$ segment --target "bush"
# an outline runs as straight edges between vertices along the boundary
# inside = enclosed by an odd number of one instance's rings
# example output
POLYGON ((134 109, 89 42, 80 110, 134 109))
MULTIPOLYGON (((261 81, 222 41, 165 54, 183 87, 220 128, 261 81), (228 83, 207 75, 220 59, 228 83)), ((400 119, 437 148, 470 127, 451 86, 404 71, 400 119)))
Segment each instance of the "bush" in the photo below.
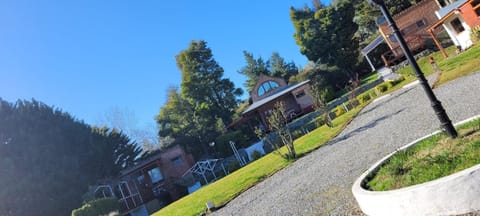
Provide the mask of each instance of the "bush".
POLYGON ((234 160, 229 164, 227 168, 229 172, 229 173, 233 172, 241 167, 240 166, 240 165, 236 159, 234 160))
POLYGON ((388 82, 390 87, 392 87, 404 81, 405 79, 405 78, 403 75, 398 78, 394 80, 388 82))
POLYGON ((214 147, 219 157, 226 157, 233 154, 233 153, 230 146, 229 141, 231 141, 235 142, 238 148, 242 147, 246 147, 247 143, 247 138, 243 132, 239 130, 235 130, 237 131, 229 132, 220 136, 215 139, 215 145, 214 147))
POLYGON ((360 95, 358 98, 358 102, 359 100, 360 104, 363 104, 367 102, 371 99, 370 95, 368 93, 364 93, 366 94, 360 95))
POLYGON ((318 117, 315 119, 315 121, 317 128, 322 126, 326 124, 325 119, 325 115, 322 115, 318 117))
POLYGON ((89 202, 85 204, 80 208, 72 211, 72 216, 93 216, 104 215, 108 215, 113 212, 119 212, 120 206, 119 201, 115 198, 100 198, 102 199, 97 199, 89 202))
POLYGON ((255 150, 253 152, 252 150, 251 156, 250 154, 252 161, 254 161, 262 157, 263 156, 259 151, 255 150))
POLYGON ((345 113, 346 112, 344 108, 340 106, 338 106, 335 111, 336 118, 337 117, 338 117, 345 113))
POLYGON ((471 29, 471 39, 473 43, 478 43, 476 42, 480 41, 480 24, 479 26, 475 26, 475 27, 471 29))
POLYGON ((377 90, 383 93, 384 91, 385 93, 388 89, 388 84, 386 83, 382 84, 381 84, 376 87, 377 90))

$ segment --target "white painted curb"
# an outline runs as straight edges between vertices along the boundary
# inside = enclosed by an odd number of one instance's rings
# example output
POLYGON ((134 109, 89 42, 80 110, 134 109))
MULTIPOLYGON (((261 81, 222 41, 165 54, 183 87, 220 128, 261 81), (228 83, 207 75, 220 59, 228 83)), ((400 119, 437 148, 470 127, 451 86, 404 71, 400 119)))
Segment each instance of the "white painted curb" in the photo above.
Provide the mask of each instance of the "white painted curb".
MULTIPOLYGON (((410 147, 422 140, 441 132, 440 130, 412 142, 398 149, 377 162, 357 179, 352 187, 352 192, 361 209, 365 214, 373 216, 379 215, 448 215, 463 214, 478 210, 480 210, 480 164, 462 171, 428 182, 395 190, 385 191, 371 191, 367 190, 362 187, 366 182, 366 178, 370 173, 374 172, 388 159, 399 151, 410 147)), ((454 124, 457 125, 463 124, 472 120, 480 118, 480 114, 473 117, 454 124)))
POLYGON ((391 96, 391 94, 387 94, 385 95, 380 97, 373 100, 372 103, 375 103, 382 100, 387 98, 391 96))
POLYGON ((419 82, 417 79, 416 81, 414 81, 410 83, 403 86, 402 88, 408 88, 416 85, 420 83, 419 82))

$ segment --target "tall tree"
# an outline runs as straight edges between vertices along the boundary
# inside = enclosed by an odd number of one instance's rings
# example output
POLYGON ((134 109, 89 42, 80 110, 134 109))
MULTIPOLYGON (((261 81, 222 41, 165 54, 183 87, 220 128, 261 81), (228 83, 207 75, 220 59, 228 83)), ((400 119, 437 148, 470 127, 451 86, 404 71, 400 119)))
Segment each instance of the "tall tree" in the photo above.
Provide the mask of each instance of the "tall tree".
POLYGON ((182 97, 186 98, 190 103, 194 104, 196 109, 202 109, 208 107, 208 111, 211 111, 212 116, 216 116, 220 118, 225 122, 230 122, 233 111, 237 105, 237 101, 236 96, 240 96, 242 93, 241 89, 235 88, 233 83, 228 79, 223 77, 223 68, 217 63, 213 57, 211 49, 207 47, 206 41, 201 40, 199 41, 192 41, 187 49, 180 52, 180 53, 176 58, 178 66, 182 73, 181 93, 182 97))
POLYGON ((278 52, 273 52, 270 58, 265 62, 262 57, 254 58, 253 54, 246 51, 244 51, 244 55, 246 62, 246 66, 242 67, 239 73, 244 75, 248 78, 244 84, 245 88, 250 92, 254 88, 257 83, 258 79, 261 75, 265 75, 269 76, 280 77, 289 82, 290 77, 297 75, 299 70, 293 61, 288 63, 284 59, 278 52))
MULTIPOLYGON (((354 20, 358 24, 359 28, 357 34, 361 41, 367 40, 373 35, 378 35, 378 27, 376 24, 376 19, 383 16, 382 15, 378 7, 370 4, 366 1, 360 0, 340 0, 336 2, 342 2, 349 3, 355 6, 355 10, 356 12, 354 20)), ((385 2, 387 7, 392 15, 395 15, 411 6, 418 1, 414 0, 386 0, 385 2)))
POLYGON ((139 148, 124 135, 116 131, 105 128, 93 128, 75 119, 66 113, 37 101, 19 101, 13 104, 0 99, 0 169, 2 173, 0 179, 1 188, 0 193, 0 215, 69 215, 71 210, 81 205, 81 196, 87 190, 88 185, 95 184, 97 180, 114 176, 118 174, 119 170, 133 163, 140 152, 139 148))
POLYGON ((171 88, 169 91, 169 97, 166 103, 160 110, 157 120, 159 127, 159 134, 161 138, 171 137, 175 140, 170 144, 179 144, 183 145, 197 156, 207 152, 207 144, 212 141, 220 133, 218 125, 218 121, 227 124, 231 121, 233 113, 237 106, 237 101, 236 97, 242 94, 241 89, 235 88, 233 83, 229 79, 223 78, 223 70, 214 59, 211 50, 207 46, 205 41, 192 41, 187 49, 180 52, 176 57, 178 66, 182 73, 182 81, 180 90, 171 88))
POLYGON ((353 20, 355 13, 353 5, 346 3, 339 3, 334 5, 317 9, 304 8, 298 10, 292 7, 290 12, 290 16, 296 31, 294 35, 297 45, 299 45, 301 53, 303 54, 311 61, 332 66, 336 66, 348 75, 353 75, 353 69, 358 62, 358 40, 354 36, 359 26, 353 20))
POLYGON ((246 51, 243 51, 244 57, 245 57, 246 65, 240 69, 239 73, 245 75, 247 78, 246 83, 245 81, 244 86, 247 90, 249 93, 255 86, 259 76, 264 75, 269 75, 270 73, 267 66, 266 62, 260 57, 257 59, 254 58, 253 54, 246 51))
POLYGON ((276 77, 280 77, 286 80, 287 81, 289 81, 290 77, 297 75, 299 70, 293 61, 288 63, 280 56, 278 52, 273 52, 270 58, 267 62, 268 67, 269 65, 270 72, 271 70, 270 75, 276 77))

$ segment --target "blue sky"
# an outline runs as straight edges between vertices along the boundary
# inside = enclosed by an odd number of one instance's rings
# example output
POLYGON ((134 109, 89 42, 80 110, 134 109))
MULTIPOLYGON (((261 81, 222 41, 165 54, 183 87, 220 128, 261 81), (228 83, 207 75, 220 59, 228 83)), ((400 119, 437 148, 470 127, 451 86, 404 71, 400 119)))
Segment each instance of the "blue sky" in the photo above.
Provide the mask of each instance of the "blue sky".
POLYGON ((312 1, 222 1, 218 0, 190 1, 185 0, 165 1, 90 0, 72 1, 23 0, 7 1, 0 1, 0 97, 11 102, 21 99, 29 99, 34 98, 47 104, 57 107, 90 124, 98 123, 99 116, 115 107, 133 111, 138 121, 138 127, 149 127, 156 124, 153 119, 165 102, 168 86, 180 86, 181 74, 176 65, 175 55, 187 48, 191 40, 205 40, 213 52, 215 60, 226 70, 224 76, 231 79, 237 87, 241 87, 246 78, 237 72, 245 63, 242 51, 246 50, 265 59, 269 57, 273 51, 279 52, 281 56, 302 66, 306 64, 306 58, 299 53, 299 49, 293 38, 294 29, 289 17, 289 6, 300 7, 312 1))

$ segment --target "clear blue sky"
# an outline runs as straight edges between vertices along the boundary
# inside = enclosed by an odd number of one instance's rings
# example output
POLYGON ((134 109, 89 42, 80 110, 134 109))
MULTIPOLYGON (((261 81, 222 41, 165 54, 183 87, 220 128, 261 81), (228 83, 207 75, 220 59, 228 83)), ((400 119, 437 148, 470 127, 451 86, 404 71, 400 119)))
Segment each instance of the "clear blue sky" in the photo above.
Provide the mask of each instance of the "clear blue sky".
POLYGON ((216 60, 225 70, 224 76, 231 79, 237 87, 241 87, 246 78, 237 72, 245 63, 242 51, 246 50, 265 59, 269 57, 273 51, 279 52, 281 56, 302 66, 306 64, 306 58, 299 53, 299 49, 293 38, 294 29, 289 17, 289 6, 301 7, 306 3, 310 4, 311 0, 299 1, 275 1, 271 0, 249 1, 229 1, 221 0, 190 1, 184 0, 167 1, 159 0, 143 1, 111 0, 99 1, 95 0, 59 1, 50 0, 12 1, 2 0, 0 4, 0 97, 11 102, 21 99, 29 99, 34 98, 47 104, 57 107, 90 124, 98 122, 98 117, 113 107, 127 108, 134 111, 140 126, 156 124, 153 119, 166 99, 167 87, 172 86, 180 86, 181 74, 176 66, 175 55, 187 48, 191 40, 206 40, 213 53, 216 60))

